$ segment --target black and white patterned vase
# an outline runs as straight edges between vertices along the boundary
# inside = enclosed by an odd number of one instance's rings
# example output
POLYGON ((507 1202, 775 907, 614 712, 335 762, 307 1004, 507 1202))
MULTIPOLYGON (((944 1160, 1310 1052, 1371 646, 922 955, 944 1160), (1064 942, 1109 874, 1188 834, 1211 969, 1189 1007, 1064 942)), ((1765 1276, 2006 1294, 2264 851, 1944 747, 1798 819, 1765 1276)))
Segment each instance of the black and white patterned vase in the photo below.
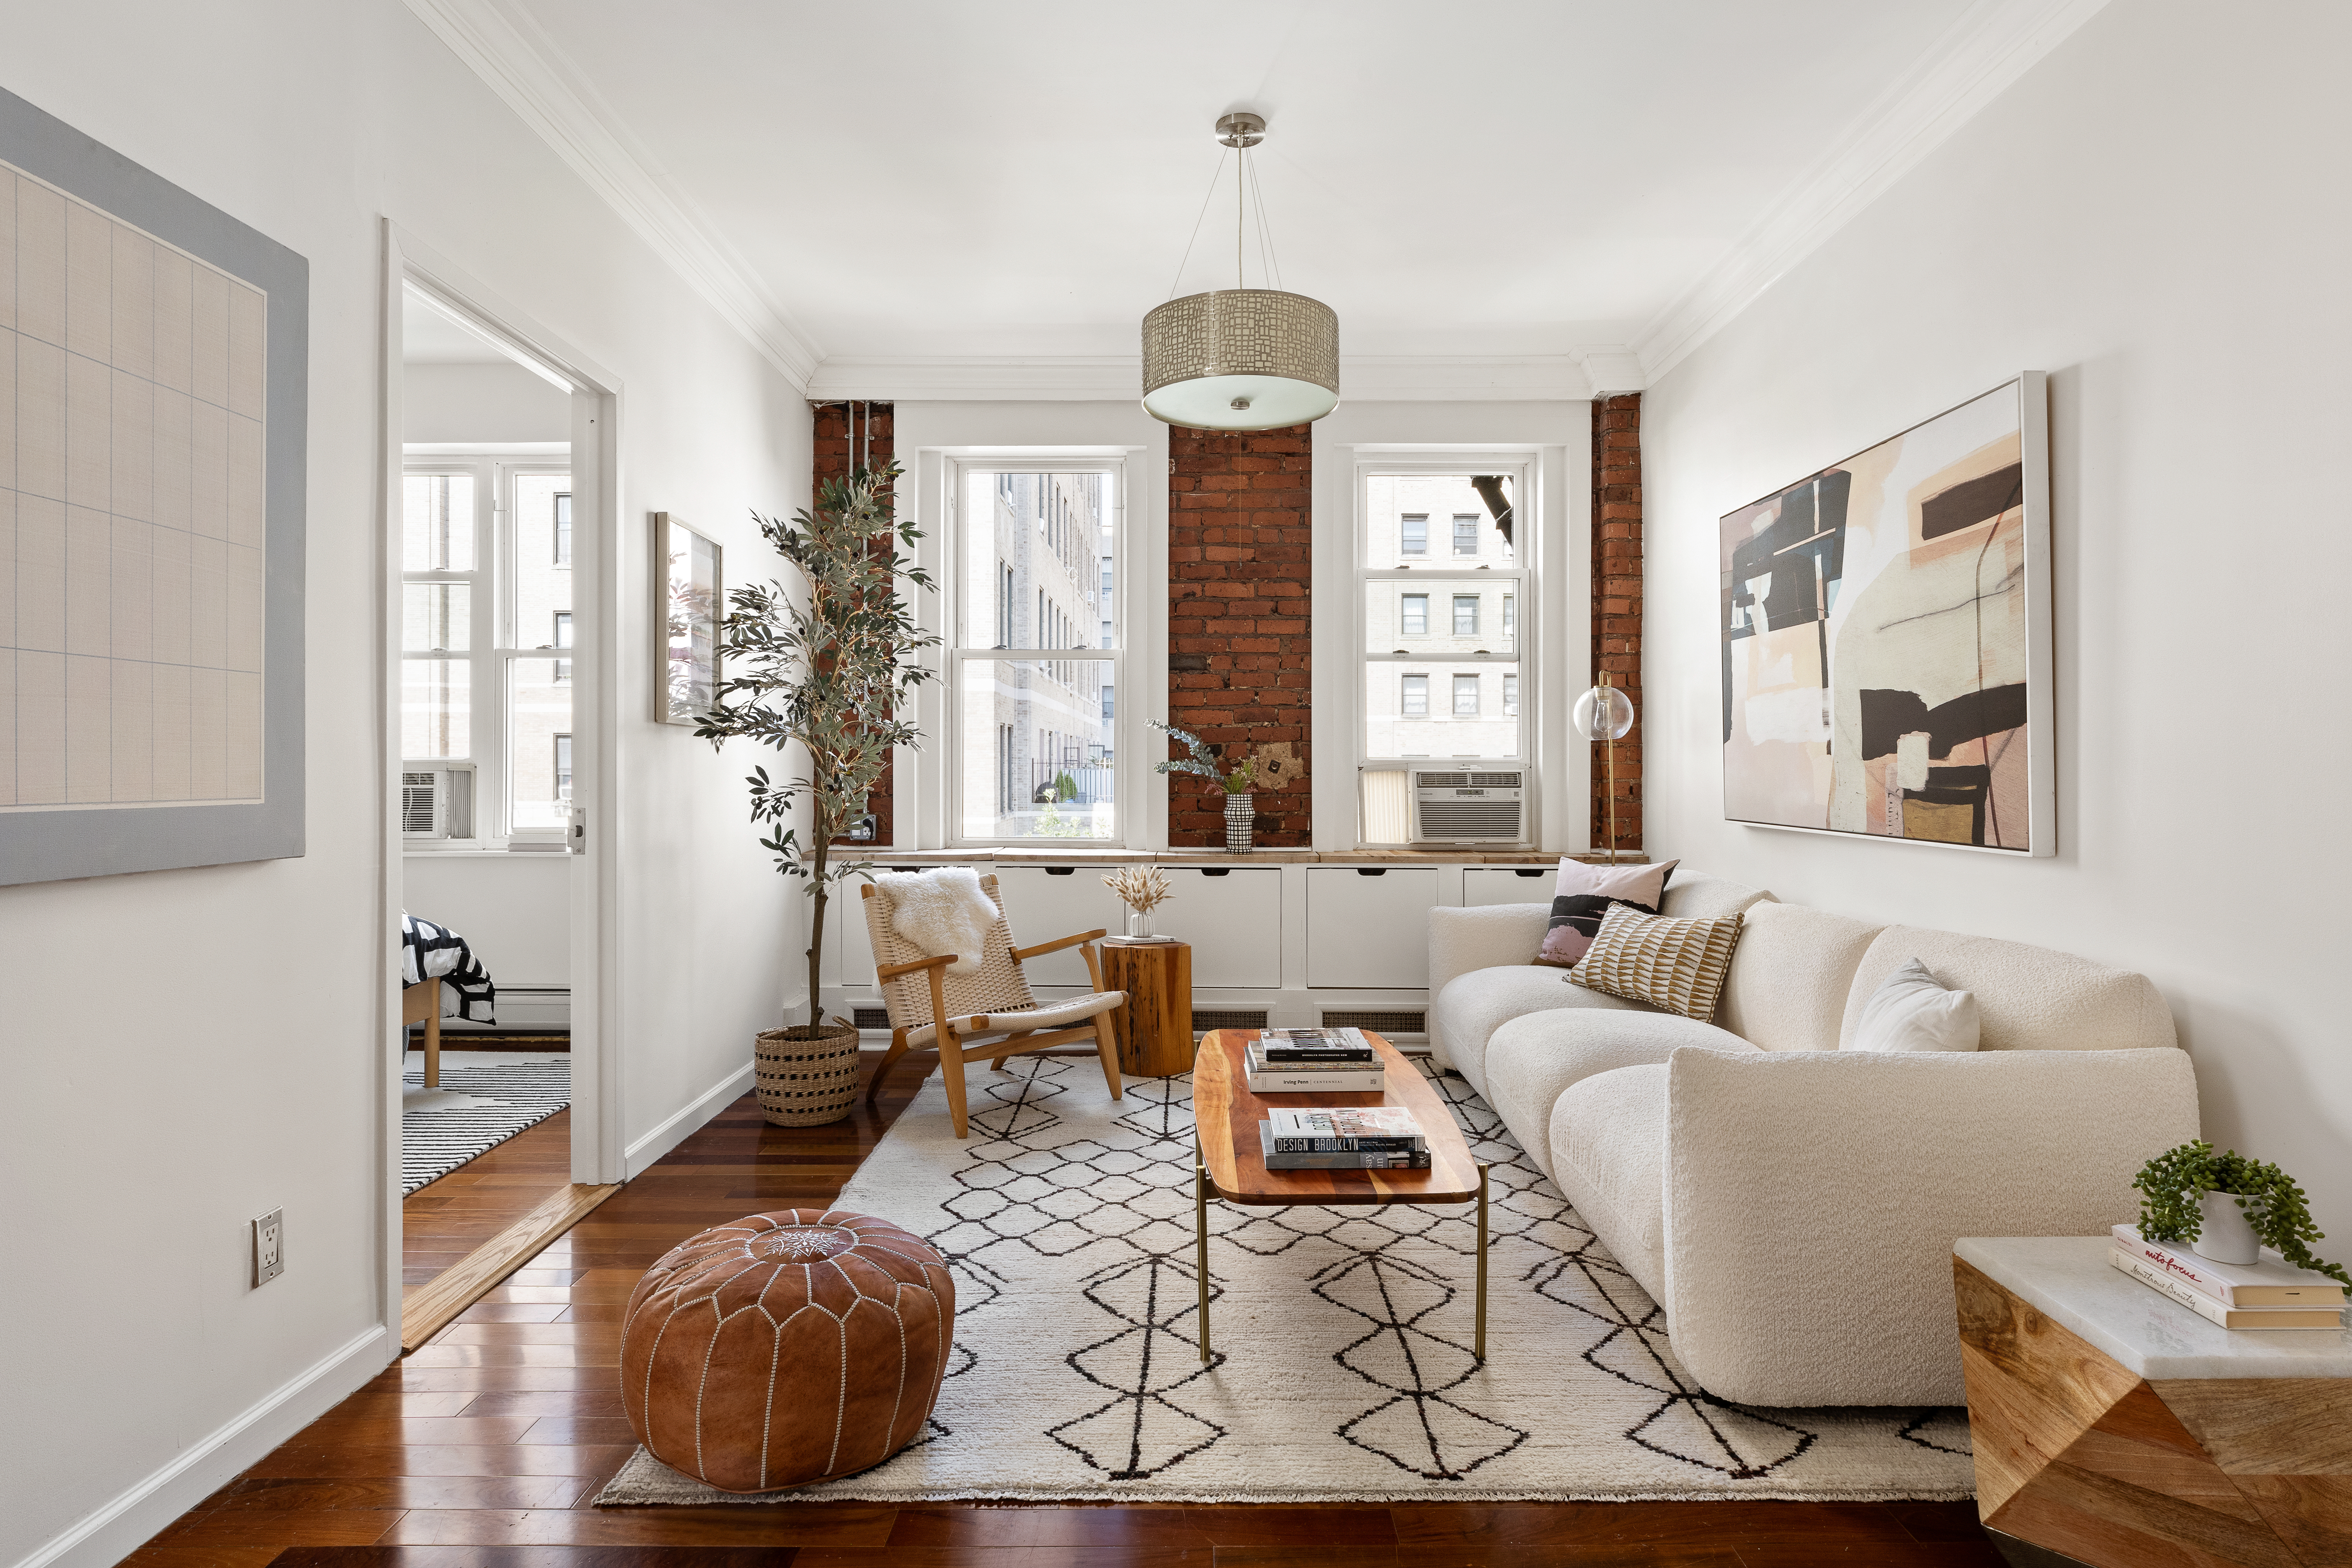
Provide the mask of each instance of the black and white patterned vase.
POLYGON ((1250 853, 1253 847, 1254 796, 1250 794, 1227 794, 1225 799, 1226 847, 1229 853, 1250 853))

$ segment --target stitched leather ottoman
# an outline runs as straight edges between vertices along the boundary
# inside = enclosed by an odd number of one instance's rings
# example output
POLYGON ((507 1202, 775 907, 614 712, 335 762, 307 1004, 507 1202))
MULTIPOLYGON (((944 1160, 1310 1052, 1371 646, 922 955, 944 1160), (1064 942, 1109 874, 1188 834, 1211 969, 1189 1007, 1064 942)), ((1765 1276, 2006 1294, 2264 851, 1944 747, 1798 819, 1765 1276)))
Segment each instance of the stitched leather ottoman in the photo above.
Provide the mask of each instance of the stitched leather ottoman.
POLYGON ((927 1243, 885 1220, 843 1211, 791 1210, 752 1215, 698 1234, 664 1255, 638 1282, 627 1305, 620 1356, 625 1410, 638 1440, 664 1464, 722 1489, 747 1493, 801 1486, 865 1469, 884 1461, 919 1434, 937 1399, 953 1332, 953 1284, 942 1258, 927 1243))

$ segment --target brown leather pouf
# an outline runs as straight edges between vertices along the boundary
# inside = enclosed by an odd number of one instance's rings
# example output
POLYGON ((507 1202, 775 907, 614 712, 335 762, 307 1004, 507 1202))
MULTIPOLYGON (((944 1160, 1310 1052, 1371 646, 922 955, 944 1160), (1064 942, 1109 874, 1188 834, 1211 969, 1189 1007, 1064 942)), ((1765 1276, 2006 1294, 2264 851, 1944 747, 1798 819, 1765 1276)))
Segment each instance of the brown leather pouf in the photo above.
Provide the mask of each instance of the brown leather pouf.
POLYGON ((885 1220, 844 1211, 792 1210, 754 1215, 703 1232, 672 1249, 648 1270, 630 1296, 621 1344, 621 1373, 625 1414, 643 1446, 669 1467, 729 1491, 755 1492, 805 1485, 878 1465, 919 1435, 937 1399, 953 1332, 954 1289, 944 1261, 929 1245, 885 1220))

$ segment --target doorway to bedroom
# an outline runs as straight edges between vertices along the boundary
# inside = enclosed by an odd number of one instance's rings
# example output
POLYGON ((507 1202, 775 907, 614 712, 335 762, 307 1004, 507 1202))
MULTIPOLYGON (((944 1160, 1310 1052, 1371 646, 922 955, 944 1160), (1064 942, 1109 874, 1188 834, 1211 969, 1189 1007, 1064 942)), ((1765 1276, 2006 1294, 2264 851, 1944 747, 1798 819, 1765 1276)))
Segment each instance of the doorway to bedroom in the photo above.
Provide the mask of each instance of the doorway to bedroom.
POLYGON ((395 1185, 399 1197, 399 1279, 404 1341, 418 1342, 611 1189, 575 1180, 603 1163, 579 1135, 594 1065, 576 1073, 583 1035, 573 987, 574 953, 594 952, 596 907, 585 817, 593 751, 589 742, 596 514, 574 472, 574 438, 583 428, 601 447, 600 398, 457 291, 408 276, 397 287, 398 470, 391 477, 396 643, 390 679, 398 784, 391 798, 400 926, 401 1038, 395 1185))

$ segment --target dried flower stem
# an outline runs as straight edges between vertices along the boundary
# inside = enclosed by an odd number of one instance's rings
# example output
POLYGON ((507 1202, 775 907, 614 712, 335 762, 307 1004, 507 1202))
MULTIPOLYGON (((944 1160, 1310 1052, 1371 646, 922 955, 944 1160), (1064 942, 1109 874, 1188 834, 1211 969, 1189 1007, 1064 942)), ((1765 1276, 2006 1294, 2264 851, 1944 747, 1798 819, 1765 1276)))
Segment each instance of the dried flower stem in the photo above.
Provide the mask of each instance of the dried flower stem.
POLYGON ((1157 867, 1130 866, 1101 879, 1130 908, 1139 913, 1147 912, 1171 897, 1166 873, 1157 867))

